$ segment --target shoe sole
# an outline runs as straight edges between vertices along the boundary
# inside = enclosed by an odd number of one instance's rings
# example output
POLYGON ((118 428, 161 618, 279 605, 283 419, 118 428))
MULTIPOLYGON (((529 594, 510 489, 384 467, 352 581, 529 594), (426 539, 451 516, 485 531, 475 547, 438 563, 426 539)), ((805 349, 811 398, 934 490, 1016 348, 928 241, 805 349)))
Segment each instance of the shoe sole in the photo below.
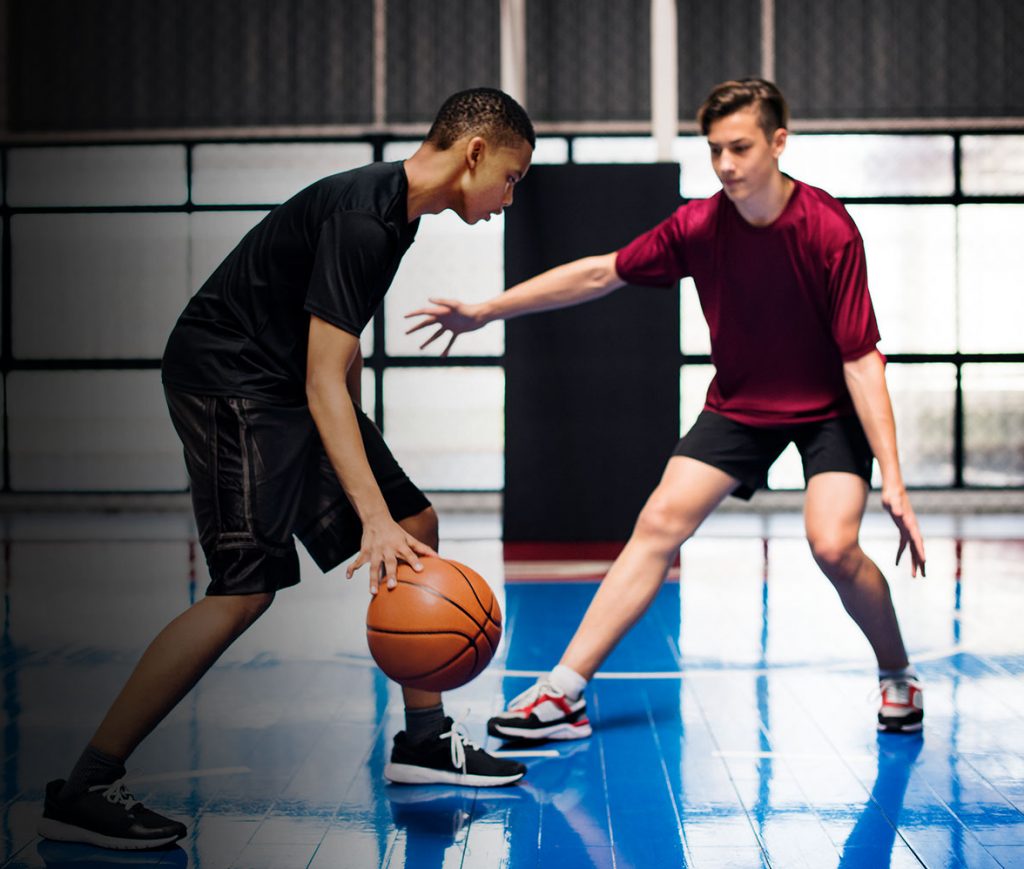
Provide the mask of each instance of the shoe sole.
POLYGON ((904 725, 877 723, 877 730, 881 732, 896 733, 913 733, 920 732, 923 728, 923 722, 918 722, 904 725))
POLYGON ((54 841, 89 844, 113 850, 147 850, 162 847, 177 841, 185 836, 176 834, 154 839, 129 839, 109 836, 53 819, 43 818, 39 823, 37 831, 42 837, 54 841))
POLYGON ((525 771, 508 776, 489 776, 451 772, 398 763, 387 763, 384 769, 384 777, 395 784, 447 784, 474 787, 496 787, 513 783, 524 777, 525 771))
POLYGON ((562 723, 546 727, 536 728, 520 728, 491 722, 488 726, 488 734, 507 739, 518 739, 538 741, 545 740, 561 740, 565 741, 586 738, 592 734, 592 727, 588 724, 578 725, 566 723, 562 723))

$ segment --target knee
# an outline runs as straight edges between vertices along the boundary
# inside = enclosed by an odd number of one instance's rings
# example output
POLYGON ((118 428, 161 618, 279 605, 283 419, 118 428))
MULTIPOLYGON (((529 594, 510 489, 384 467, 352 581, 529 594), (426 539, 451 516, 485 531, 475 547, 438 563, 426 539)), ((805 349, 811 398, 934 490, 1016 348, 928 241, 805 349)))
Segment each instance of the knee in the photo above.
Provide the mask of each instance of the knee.
POLYGON ((834 581, 840 581, 852 578, 856 573, 860 563, 862 554, 857 538, 839 533, 817 533, 807 537, 815 561, 825 574, 834 581))
POLYGON ((271 605, 276 595, 272 592, 240 595, 230 597, 231 607, 236 622, 242 631, 255 622, 271 605))
POLYGON ((638 518, 634 532, 634 537, 648 542, 659 549, 672 550, 678 548, 695 530, 694 524, 689 518, 684 510, 672 502, 670 498, 660 494, 656 491, 647 502, 638 518))

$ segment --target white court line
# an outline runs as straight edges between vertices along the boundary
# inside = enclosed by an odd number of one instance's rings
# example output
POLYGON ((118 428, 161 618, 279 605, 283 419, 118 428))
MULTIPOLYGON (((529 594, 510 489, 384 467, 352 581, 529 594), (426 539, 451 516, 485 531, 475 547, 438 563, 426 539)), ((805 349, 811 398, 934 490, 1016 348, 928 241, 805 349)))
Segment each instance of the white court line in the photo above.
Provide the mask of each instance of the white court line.
POLYGON ((495 750, 493 755, 501 758, 512 757, 559 757, 560 753, 556 750, 539 750, 495 750))
POLYGON ((174 781, 179 780, 241 774, 248 774, 252 770, 247 767, 225 767, 221 768, 213 768, 202 770, 188 770, 146 775, 131 776, 132 784, 141 782, 145 783, 154 782, 174 781))

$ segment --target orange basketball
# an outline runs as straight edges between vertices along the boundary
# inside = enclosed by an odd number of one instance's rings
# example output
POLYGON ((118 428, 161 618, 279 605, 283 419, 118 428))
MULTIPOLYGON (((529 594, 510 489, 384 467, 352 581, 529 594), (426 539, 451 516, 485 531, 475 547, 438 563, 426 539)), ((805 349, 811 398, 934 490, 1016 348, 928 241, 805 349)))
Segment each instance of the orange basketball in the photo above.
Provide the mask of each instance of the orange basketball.
POLYGON ((418 573, 405 563, 398 564, 396 588, 389 590, 382 582, 379 592, 371 600, 367 614, 367 639, 372 656, 386 675, 405 686, 430 691, 448 691, 465 684, 477 676, 493 657, 501 635, 501 614, 499 605, 486 581, 472 569, 452 560, 423 557, 423 571, 418 573))

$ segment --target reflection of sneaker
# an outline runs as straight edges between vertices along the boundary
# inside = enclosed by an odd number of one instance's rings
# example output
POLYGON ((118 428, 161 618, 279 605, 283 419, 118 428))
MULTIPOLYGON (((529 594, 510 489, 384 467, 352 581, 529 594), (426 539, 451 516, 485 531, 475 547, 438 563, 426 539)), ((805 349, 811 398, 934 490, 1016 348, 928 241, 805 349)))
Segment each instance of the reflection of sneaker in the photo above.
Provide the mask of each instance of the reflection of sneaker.
POLYGON ((153 867, 158 866, 162 869, 185 869, 189 862, 187 853, 176 844, 148 850, 116 851, 98 848, 83 844, 54 841, 43 839, 36 844, 37 853, 46 869, 96 869, 100 867, 153 867))
POLYGON ((45 838, 59 841, 85 843, 109 849, 130 850, 154 848, 170 844, 184 837, 187 831, 184 825, 147 809, 128 792, 123 780, 91 788, 83 794, 68 800, 59 799, 59 794, 64 784, 64 780, 55 780, 47 784, 43 815, 37 830, 45 838))
POLYGON ((481 750, 469 740, 461 725, 455 725, 451 718, 445 718, 446 730, 439 735, 417 743, 409 741, 404 730, 395 736, 390 762, 385 766, 384 775, 391 782, 403 784, 451 784, 475 787, 490 787, 510 784, 522 778, 526 771, 525 765, 515 761, 498 759, 481 750))
POLYGON ((881 706, 878 713, 878 730, 895 733, 909 733, 921 731, 923 724, 923 692, 917 679, 913 677, 880 679, 881 706))
POLYGON ((551 740, 568 740, 589 737, 592 731, 586 712, 586 703, 582 695, 574 702, 543 679, 510 701, 504 712, 491 718, 488 723, 488 734, 506 739, 551 740))

